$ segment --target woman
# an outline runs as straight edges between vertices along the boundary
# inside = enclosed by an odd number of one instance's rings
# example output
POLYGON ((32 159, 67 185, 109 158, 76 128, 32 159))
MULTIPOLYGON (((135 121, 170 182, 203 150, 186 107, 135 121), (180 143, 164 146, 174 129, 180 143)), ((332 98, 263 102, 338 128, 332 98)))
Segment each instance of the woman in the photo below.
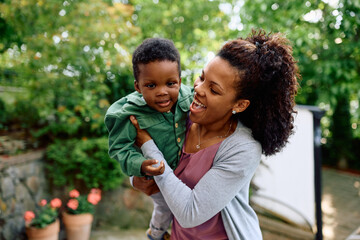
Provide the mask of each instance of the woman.
MULTIPOLYGON (((248 38, 230 41, 225 44, 214 59, 206 66, 201 75, 195 82, 194 87, 195 93, 193 102, 190 107, 188 130, 178 167, 174 172, 166 163, 149 135, 144 131, 139 129, 133 117, 132 120, 138 131, 138 143, 146 158, 162 161, 159 168, 164 170, 164 174, 153 177, 174 217, 172 229, 171 239, 248 239, 253 240, 262 239, 257 216, 249 204, 249 188, 250 182, 260 162, 261 154, 270 155, 280 151, 285 145, 293 129, 294 98, 297 92, 298 68, 292 54, 292 49, 287 40, 280 34, 267 35, 264 31, 253 32, 248 38)), ((148 186, 155 183, 150 180, 134 178, 134 186, 148 193, 154 189, 148 186)))

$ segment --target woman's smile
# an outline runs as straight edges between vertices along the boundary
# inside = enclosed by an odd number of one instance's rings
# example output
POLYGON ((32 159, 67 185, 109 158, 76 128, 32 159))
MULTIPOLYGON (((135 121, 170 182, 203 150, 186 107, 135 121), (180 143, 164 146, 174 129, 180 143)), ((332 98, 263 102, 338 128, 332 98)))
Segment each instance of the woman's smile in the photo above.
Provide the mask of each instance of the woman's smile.
POLYGON ((200 102, 195 98, 194 99, 190 107, 190 109, 191 113, 195 113, 205 111, 206 107, 205 105, 200 102))

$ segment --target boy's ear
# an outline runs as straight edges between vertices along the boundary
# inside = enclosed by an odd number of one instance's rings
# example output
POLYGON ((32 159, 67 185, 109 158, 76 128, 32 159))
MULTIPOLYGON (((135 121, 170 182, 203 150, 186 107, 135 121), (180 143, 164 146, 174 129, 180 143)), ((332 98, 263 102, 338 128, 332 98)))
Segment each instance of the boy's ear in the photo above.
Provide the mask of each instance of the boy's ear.
POLYGON ((180 76, 179 82, 179 86, 181 86, 181 80, 182 80, 180 76))
POLYGON ((134 80, 134 87, 137 92, 141 93, 141 91, 139 87, 139 84, 137 80, 134 80))

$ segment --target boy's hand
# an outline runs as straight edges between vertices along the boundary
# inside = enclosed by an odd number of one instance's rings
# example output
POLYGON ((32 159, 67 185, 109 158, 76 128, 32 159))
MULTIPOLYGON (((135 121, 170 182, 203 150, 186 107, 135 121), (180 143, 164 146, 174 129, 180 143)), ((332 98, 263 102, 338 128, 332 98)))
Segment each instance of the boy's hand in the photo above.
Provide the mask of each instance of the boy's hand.
POLYGON ((146 160, 142 163, 141 168, 141 172, 146 175, 149 176, 155 176, 160 175, 164 172, 165 168, 164 162, 162 161, 161 161, 159 166, 157 167, 151 166, 158 163, 158 160, 152 159, 149 160, 146 160))
POLYGON ((156 183, 153 179, 149 180, 144 177, 138 177, 134 176, 133 180, 133 184, 134 188, 139 190, 143 192, 147 195, 149 196, 156 193, 160 191, 156 183))
POLYGON ((146 130, 140 129, 137 119, 133 116, 134 115, 130 116, 130 120, 136 129, 137 133, 135 144, 139 147, 140 147, 146 142, 152 139, 148 132, 146 130))

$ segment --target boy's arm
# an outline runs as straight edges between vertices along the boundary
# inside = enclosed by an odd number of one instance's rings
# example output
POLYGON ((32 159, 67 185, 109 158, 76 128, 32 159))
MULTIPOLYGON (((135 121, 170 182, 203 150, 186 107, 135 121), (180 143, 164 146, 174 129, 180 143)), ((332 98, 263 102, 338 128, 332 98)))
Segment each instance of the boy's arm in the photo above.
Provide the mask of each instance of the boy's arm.
POLYGON ((137 149, 134 145, 136 137, 136 129, 131 123, 128 117, 124 117, 123 119, 113 115, 107 114, 105 117, 105 124, 109 133, 109 156, 119 162, 124 173, 129 176, 143 176, 141 172, 141 168, 142 162, 146 160, 141 153, 137 149))

